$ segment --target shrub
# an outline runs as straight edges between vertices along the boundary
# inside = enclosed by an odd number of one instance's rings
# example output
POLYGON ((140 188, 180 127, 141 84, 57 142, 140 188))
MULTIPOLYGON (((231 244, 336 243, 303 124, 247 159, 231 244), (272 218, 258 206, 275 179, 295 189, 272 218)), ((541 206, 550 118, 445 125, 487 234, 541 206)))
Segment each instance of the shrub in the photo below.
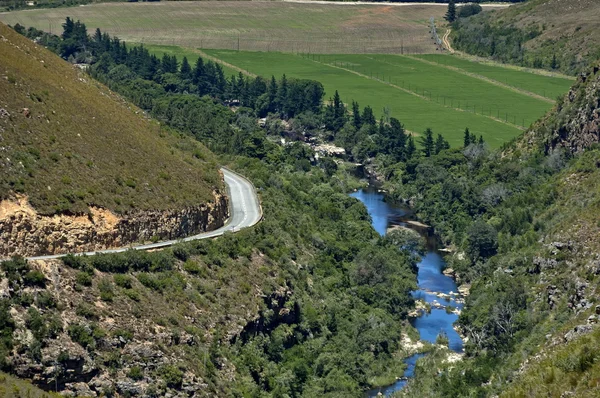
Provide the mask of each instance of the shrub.
POLYGON ((78 272, 76 276, 76 283, 83 286, 91 286, 92 284, 92 277, 89 273, 85 272, 78 272))
POLYGON ((121 337, 126 340, 128 341, 133 339, 133 332, 129 330, 122 329, 118 329, 113 332, 113 336, 117 337, 121 337))
POLYGON ((165 382, 168 387, 173 388, 179 388, 183 381, 183 373, 180 369, 173 365, 166 365, 159 369, 159 374, 161 375, 165 382))
POLYGON ((27 311, 26 325, 32 332, 33 336, 38 340, 41 340, 45 338, 47 333, 47 329, 44 321, 40 313, 36 309, 32 307, 27 311))
POLYGON ((98 319, 98 315, 93 307, 84 303, 80 303, 77 307, 76 310, 76 314, 79 316, 85 317, 87 319, 94 320, 98 319))
POLYGON ((132 287, 132 280, 130 276, 119 274, 115 274, 113 278, 116 285, 123 288, 127 289, 131 289, 132 287))
POLYGON ((153 253, 153 257, 152 262, 151 271, 158 272, 172 270, 175 260, 173 256, 167 251, 163 251, 161 252, 153 253))
POLYGON ((127 376, 136 381, 143 379, 143 372, 142 368, 138 366, 134 366, 128 371, 127 376))
POLYGON ((112 283, 106 278, 104 278, 99 282, 98 286, 100 293, 100 297, 103 301, 112 302, 114 297, 114 292, 112 283))
POLYGON ((73 254, 69 254, 61 258, 63 264, 71 268, 78 269, 84 269, 87 264, 86 259, 84 256, 74 256, 73 254))
POLYGON ((181 244, 178 244, 172 247, 173 255, 178 259, 182 261, 186 261, 189 257, 190 253, 186 246, 185 246, 181 244))
POLYGON ((192 274, 196 275, 200 274, 203 270, 202 268, 199 264, 192 260, 187 260, 183 265, 184 270, 189 273, 192 274))
POLYGON ((83 326, 78 324, 74 324, 69 326, 68 330, 68 334, 72 340, 80 345, 85 348, 93 348, 95 345, 95 341, 92 335, 90 330, 83 326))
POLYGON ((32 270, 27 273, 24 277, 24 283, 29 286, 33 286, 44 287, 46 279, 43 273, 37 270, 32 270))
POLYGON ((152 275, 147 273, 141 273, 137 275, 137 278, 141 284, 153 290, 160 291, 164 288, 164 286, 162 282, 152 275))
POLYGON ((124 291, 124 294, 132 300, 138 302, 140 301, 140 295, 138 291, 134 289, 128 289, 124 291))
POLYGON ((47 291, 43 291, 38 293, 35 300, 38 307, 45 309, 51 308, 55 308, 57 304, 55 299, 51 293, 47 291))

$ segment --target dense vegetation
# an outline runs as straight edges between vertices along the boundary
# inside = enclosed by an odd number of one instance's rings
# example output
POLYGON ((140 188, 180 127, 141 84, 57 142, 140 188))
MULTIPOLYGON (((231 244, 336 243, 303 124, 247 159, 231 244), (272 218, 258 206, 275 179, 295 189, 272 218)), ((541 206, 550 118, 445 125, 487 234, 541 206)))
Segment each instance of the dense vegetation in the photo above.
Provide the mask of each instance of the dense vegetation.
MULTIPOLYGON (((308 154, 294 146, 288 149, 274 147, 267 159, 280 159, 274 163, 239 157, 235 166, 247 173, 261 191, 265 220, 252 230, 210 241, 199 241, 157 253, 131 252, 85 258, 67 257, 64 280, 83 296, 69 306, 41 287, 48 282, 21 259, 2 262, 3 269, 13 283, 13 294, 3 301, 5 310, 3 329, 5 353, 13 349, 28 353, 37 362, 35 350, 54 344, 57 336, 63 333, 115 370, 123 369, 131 373, 133 365, 126 357, 115 363, 109 361, 120 351, 107 350, 106 340, 121 332, 129 340, 143 337, 143 331, 120 323, 112 333, 102 329, 98 320, 117 309, 133 307, 137 317, 165 326, 175 334, 192 333, 200 343, 186 349, 174 372, 192 371, 210 385, 210 390, 219 395, 260 396, 361 396, 361 390, 377 380, 391 380, 401 372, 400 333, 410 333, 410 326, 403 320, 412 302, 410 292, 415 286, 414 254, 400 247, 410 247, 402 234, 382 238, 372 228, 364 206, 346 195, 348 180, 341 170, 332 175, 318 167, 298 168, 298 160, 309 161, 308 154), (32 343, 16 342, 11 338, 15 325, 7 311, 11 306, 34 317, 26 326, 37 337, 32 343), (227 337, 246 316, 245 308, 260 307, 259 320, 246 318, 247 325, 236 338, 227 337), (227 382, 225 359, 235 363, 237 376, 234 382, 227 382), (108 307, 100 313, 86 303, 90 297, 99 297, 108 307), (74 309, 77 317, 64 332, 61 319, 74 309), (39 286, 31 293, 23 288, 28 284, 39 286), (53 305, 40 304, 42 298, 53 305), (190 324, 190 314, 198 319, 190 324)), ((182 383, 179 375, 179 382, 155 387, 159 392, 182 383)), ((142 370, 143 375, 152 376, 152 370, 142 370)), ((11 370, 10 356, 6 368, 11 370)))
POLYGON ((404 393, 408 396, 481 396, 494 395, 507 390, 507 382, 513 381, 506 396, 549 395, 572 391, 581 396, 593 396, 600 352, 593 347, 597 334, 576 338, 593 331, 595 312, 592 303, 597 301, 597 293, 593 288, 598 282, 598 270, 590 261, 597 257, 598 205, 591 192, 597 192, 600 154, 597 144, 585 147, 585 153, 575 156, 583 147, 574 144, 580 133, 564 132, 565 124, 597 106, 597 68, 578 82, 569 98, 564 100, 525 137, 505 146, 501 152, 490 152, 465 132, 465 148, 444 151, 437 155, 388 168, 388 187, 396 197, 410 199, 420 217, 434 226, 446 243, 453 246, 458 253, 449 259, 449 266, 455 270, 461 282, 472 284, 466 307, 457 323, 469 339, 465 347, 467 360, 447 368, 436 377, 432 372, 443 359, 434 355, 423 361, 417 369, 417 378, 404 393), (562 140, 569 135, 570 145, 556 143, 556 131, 563 131, 562 140), (519 370, 525 360, 532 363, 522 374, 519 370), (568 331, 577 325, 580 331, 569 337, 568 331), (569 386, 560 383, 565 377, 569 379, 569 386), (558 348, 547 348, 548 340, 558 348), (585 321, 593 314, 591 324, 585 321))
MULTIPOLYGON (((417 367, 417 377, 404 393, 413 396, 482 396, 504 392, 507 381, 516 380, 508 394, 523 396, 535 389, 541 393, 564 391, 563 378, 569 378, 569 389, 583 395, 593 393, 598 372, 597 333, 567 340, 564 333, 591 315, 599 271, 597 266, 598 202, 593 194, 598 191, 600 151, 586 142, 584 155, 575 156, 570 147, 552 140, 568 138, 567 122, 579 119, 581 108, 592 114, 598 103, 596 70, 535 129, 538 133, 505 146, 501 152, 490 152, 481 138, 465 130, 462 148, 451 149, 443 137, 427 130, 419 137, 420 149, 398 120, 386 114, 377 122, 370 107, 353 102, 348 110, 337 92, 324 107, 319 83, 301 80, 249 78, 243 75, 221 80, 218 65, 200 60, 193 66, 169 56, 158 59, 140 47, 129 48, 100 32, 89 39, 83 25, 71 21, 55 48, 66 58, 92 57, 91 73, 170 125, 194 135, 216 151, 235 156, 230 163, 250 177, 262 193, 265 220, 255 228, 215 240, 186 244, 158 253, 137 253, 64 259, 79 289, 108 303, 132 300, 140 310, 151 303, 173 318, 156 320, 156 324, 180 334, 182 329, 201 338, 202 344, 183 351, 196 359, 161 367, 150 375, 165 382, 156 386, 158 393, 182 387, 185 370, 202 376, 212 393, 245 396, 360 396, 363 388, 391 380, 401 368, 400 333, 411 333, 404 319, 413 299, 415 257, 403 233, 380 237, 372 230, 364 207, 346 195, 353 182, 333 158, 316 160, 311 148, 299 142, 279 147, 266 134, 280 134, 281 119, 291 118, 308 135, 318 130, 350 152, 355 160, 373 159, 393 198, 410 200, 420 218, 434 226, 444 241, 458 252, 448 261, 461 280, 472 285, 466 308, 459 318, 459 325, 468 338, 465 361, 449 366, 436 351, 417 367), (259 317, 227 319, 227 315, 241 313, 244 300, 260 306, 259 317), (198 307, 205 330, 196 330, 186 321, 190 302, 198 307), (534 353, 542 357, 517 377, 522 362, 534 353), (542 348, 550 338, 560 346, 552 353, 542 348), (229 379, 227 361, 232 361, 239 377, 229 379), (268 115, 264 131, 255 124, 258 115, 268 115), (222 104, 241 106, 233 113, 222 104), (235 330, 231 326, 244 320, 243 328, 235 330), (210 128, 201 127, 206 121, 214 123, 210 128)), ((49 322, 62 307, 40 290, 50 281, 18 258, 1 264, 14 289, 10 299, 4 301, 1 319, 4 352, 20 349, 36 360, 40 347, 51 343, 62 327, 49 322), (8 308, 28 311, 27 327, 38 339, 26 346, 12 339, 16 325, 8 308), (35 296, 26 296, 25 285, 35 290, 35 296)), ((62 332, 111 367, 123 367, 132 379, 142 378, 146 371, 116 360, 101 348, 107 333, 98 327, 95 312, 81 305, 78 321, 62 332)), ((119 332, 124 339, 135 332, 119 332)))
POLYGON ((501 10, 486 11, 469 18, 458 18, 453 24, 452 43, 455 48, 468 53, 522 66, 559 71, 573 75, 583 70, 600 57, 600 50, 595 39, 597 33, 594 22, 600 9, 598 2, 591 0, 579 1, 570 5, 569 11, 566 15, 563 3, 553 0, 534 0, 525 4, 501 10))
MULTIPOLYGON (((190 70, 168 55, 159 61, 139 47, 128 49, 117 40, 99 34, 107 48, 93 65, 91 73, 141 103, 151 104, 150 111, 171 126, 187 132, 221 153, 237 155, 225 160, 250 178, 260 191, 265 219, 251 230, 214 240, 183 244, 157 253, 129 252, 123 254, 64 258, 64 266, 54 268, 62 277, 51 280, 36 267, 19 258, 2 262, 2 270, 11 282, 10 296, 2 300, 1 328, 4 369, 24 375, 17 358, 25 358, 36 369, 58 361, 53 374, 39 383, 49 389, 54 381, 63 390, 74 373, 70 365, 88 356, 93 369, 133 380, 150 378, 152 394, 160 396, 189 384, 189 371, 207 384, 207 396, 361 396, 363 388, 393 380, 402 370, 401 334, 413 333, 405 317, 413 302, 410 292, 415 286, 414 239, 398 233, 382 238, 372 228, 365 207, 346 193, 355 184, 344 168, 328 157, 315 162, 315 153, 302 142, 281 146, 270 141, 256 123, 257 101, 262 97, 271 113, 269 122, 292 115, 301 120, 313 114, 341 132, 345 125, 371 132, 382 131, 382 146, 399 158, 409 154, 391 142, 393 132, 410 142, 397 119, 378 125, 369 106, 351 116, 337 95, 323 108, 319 83, 282 78, 268 82, 264 92, 251 91, 262 80, 243 76, 211 82, 207 72, 192 74, 199 70, 218 70, 218 65, 200 60, 190 70), (145 369, 121 351, 133 342, 152 341, 148 326, 169 332, 174 343, 160 348, 178 358, 176 365, 158 363, 145 369), (107 329, 102 321, 123 312, 128 315, 115 317, 116 326, 107 329), (13 337, 27 328, 34 337, 29 340, 13 337), (222 105, 228 101, 242 106, 235 113, 222 105), (27 315, 24 322, 11 316, 11 309, 27 315), (60 358, 48 359, 47 351, 58 348, 60 358), (182 344, 183 335, 193 335, 194 344, 182 344), (144 80, 143 73, 154 64, 157 69, 144 80), (231 381, 229 363, 235 364, 236 379, 231 381), (65 344, 65 339, 77 345, 77 349, 65 344), (109 342, 125 340, 116 347, 109 342), (66 288, 71 294, 56 294, 66 288), (100 300, 102 306, 88 304, 100 300)), ((48 38, 65 57, 81 57, 79 40, 88 40, 82 24, 66 22, 63 38, 48 38)), ((96 57, 93 42, 86 42, 86 56, 96 57)), ((110 388, 101 387, 97 393, 111 394, 110 388)))

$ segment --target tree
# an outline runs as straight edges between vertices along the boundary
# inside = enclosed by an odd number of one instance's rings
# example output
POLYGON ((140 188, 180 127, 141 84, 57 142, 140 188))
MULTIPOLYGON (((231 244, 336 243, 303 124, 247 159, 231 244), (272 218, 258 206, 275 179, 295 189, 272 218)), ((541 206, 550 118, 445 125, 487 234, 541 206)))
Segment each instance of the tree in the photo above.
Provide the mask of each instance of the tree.
POLYGON ((447 11, 444 18, 449 22, 451 23, 455 21, 456 19, 456 7, 455 2, 454 0, 450 0, 449 2, 447 11))
POLYGON ((420 139, 420 143, 422 147, 423 154, 427 157, 429 157, 434 153, 435 147, 432 130, 429 128, 427 128, 423 135, 420 139))
POLYGON ((469 146, 472 142, 471 140, 471 136, 470 132, 468 128, 466 128, 464 132, 463 145, 465 148, 469 146))
POLYGON ((553 56, 550 65, 551 69, 555 70, 558 69, 559 65, 557 59, 556 54, 553 54, 553 56))
POLYGON ((413 157, 413 156, 416 151, 416 147, 412 135, 409 135, 406 147, 406 158, 409 159, 413 157))
POLYGON ((190 78, 192 74, 192 71, 189 63, 187 57, 184 57, 181 64, 180 71, 180 75, 181 79, 186 80, 190 78))
POLYGON ((492 256, 496 253, 498 245, 498 233, 493 226, 481 220, 478 220, 469 226, 466 239, 467 245, 466 251, 471 260, 474 262, 482 258, 484 259, 492 256))
POLYGON ((358 130, 361 128, 362 124, 362 120, 360 112, 359 105, 357 102, 353 101, 352 104, 353 123, 354 127, 358 130))
POLYGON ((435 143, 435 155, 439 154, 442 150, 446 150, 450 148, 449 142, 444 139, 444 137, 440 134, 438 134, 435 143))
POLYGON ((370 106, 366 106, 363 111, 362 118, 362 120, 363 124, 367 124, 373 126, 377 125, 376 124, 376 120, 372 109, 370 106))
POLYGON ((288 85, 287 78, 285 74, 283 74, 278 87, 276 104, 277 102, 277 107, 280 113, 285 117, 285 110, 287 107, 287 103, 288 85))

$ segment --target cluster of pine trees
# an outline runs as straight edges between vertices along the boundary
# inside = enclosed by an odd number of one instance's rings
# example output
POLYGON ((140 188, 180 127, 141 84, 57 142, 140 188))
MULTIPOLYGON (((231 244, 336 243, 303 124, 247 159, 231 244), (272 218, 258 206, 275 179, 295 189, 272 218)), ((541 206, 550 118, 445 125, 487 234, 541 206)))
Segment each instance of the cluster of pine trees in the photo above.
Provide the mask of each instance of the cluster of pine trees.
POLYGON ((289 79, 284 75, 278 80, 273 76, 268 80, 261 77, 249 77, 241 73, 227 77, 220 64, 200 58, 192 65, 185 56, 180 62, 175 55, 164 54, 161 58, 151 53, 144 46, 128 46, 122 41, 98 29, 90 36, 84 23, 67 18, 63 25, 64 31, 60 37, 17 25, 13 28, 20 33, 37 40, 71 62, 90 63, 90 74, 123 95, 158 119, 181 131, 189 132, 218 152, 241 153, 261 159, 267 152, 264 134, 257 133, 255 118, 270 116, 286 120, 294 118, 300 131, 325 130, 336 144, 345 148, 356 161, 363 161, 378 154, 387 155, 393 162, 405 162, 418 154, 428 157, 450 147, 441 134, 435 138, 431 129, 427 129, 417 141, 422 148, 419 152, 413 136, 405 130, 401 122, 384 109, 384 115, 377 122, 373 109, 368 105, 361 110, 358 103, 353 100, 350 109, 345 105, 338 92, 324 104, 324 90, 321 83, 313 80, 289 79), (233 115, 220 105, 234 105, 241 108, 233 115))

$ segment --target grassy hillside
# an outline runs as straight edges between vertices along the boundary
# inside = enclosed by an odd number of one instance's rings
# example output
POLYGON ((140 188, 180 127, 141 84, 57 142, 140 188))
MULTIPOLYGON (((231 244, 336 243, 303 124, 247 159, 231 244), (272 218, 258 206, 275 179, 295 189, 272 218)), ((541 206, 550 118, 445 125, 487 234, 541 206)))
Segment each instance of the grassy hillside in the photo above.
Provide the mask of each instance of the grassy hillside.
POLYGON ((85 73, 23 37, 4 25, 0 25, 0 93, 0 132, 3 155, 0 161, 0 197, 4 199, 15 193, 28 195, 33 207, 45 214, 60 212, 86 212, 88 205, 96 205, 120 212, 135 210, 179 208, 209 201, 212 197, 211 192, 221 184, 214 156, 198 142, 162 131, 159 125, 145 117, 141 110, 129 104, 103 86, 90 79, 85 73))
POLYGON ((26 381, 18 379, 3 372, 0 372, 0 396, 7 398, 18 398, 22 397, 35 398, 57 398, 61 396, 59 394, 46 392, 32 385, 26 381))
POLYGON ((429 18, 441 19, 445 11, 445 7, 433 4, 410 6, 371 5, 301 4, 278 2, 224 1, 184 1, 180 2, 163 1, 155 2, 92 4, 81 7, 27 10, 0 14, 0 21, 11 25, 19 24, 59 33, 66 16, 81 20, 92 30, 99 28, 129 42, 135 42, 201 48, 256 50, 265 51, 340 53, 371 52, 375 53, 424 52, 435 52, 435 47, 428 32, 429 18))
POLYGON ((600 34, 597 28, 600 14, 600 2, 593 0, 566 1, 562 0, 532 0, 525 3, 512 6, 506 9, 487 11, 470 18, 460 20, 454 24, 452 36, 453 45, 456 49, 480 56, 490 56, 498 60, 525 66, 541 67, 558 70, 571 74, 578 72, 600 57, 600 34))

